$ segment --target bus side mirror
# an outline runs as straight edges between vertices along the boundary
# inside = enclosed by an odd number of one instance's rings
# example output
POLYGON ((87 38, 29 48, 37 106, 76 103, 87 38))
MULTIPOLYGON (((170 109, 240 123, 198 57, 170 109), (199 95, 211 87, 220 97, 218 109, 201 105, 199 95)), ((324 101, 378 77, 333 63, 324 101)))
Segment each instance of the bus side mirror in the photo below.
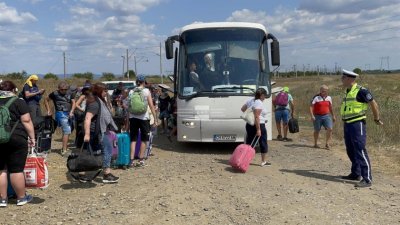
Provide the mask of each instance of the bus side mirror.
POLYGON ((166 57, 168 59, 172 59, 173 57, 173 43, 174 41, 169 38, 165 41, 165 45, 166 57))
POLYGON ((168 37, 166 41, 165 42, 166 58, 168 59, 172 59, 174 56, 173 45, 174 41, 178 41, 179 40, 179 36, 177 35, 173 36, 168 37))
POLYGON ((275 40, 272 41, 270 46, 271 48, 271 62, 272 66, 279 66, 280 64, 280 58, 279 45, 279 41, 275 39, 275 40))

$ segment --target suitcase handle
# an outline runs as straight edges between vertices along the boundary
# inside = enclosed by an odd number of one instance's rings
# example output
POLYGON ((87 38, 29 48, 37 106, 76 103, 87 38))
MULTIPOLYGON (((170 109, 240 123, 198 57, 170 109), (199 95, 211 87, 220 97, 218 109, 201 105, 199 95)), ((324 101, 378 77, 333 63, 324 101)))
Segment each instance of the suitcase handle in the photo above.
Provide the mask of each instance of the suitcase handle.
POLYGON ((250 145, 252 148, 256 148, 255 147, 259 141, 260 138, 261 137, 256 135, 253 139, 250 145), (253 145, 254 142, 254 147, 253 145))

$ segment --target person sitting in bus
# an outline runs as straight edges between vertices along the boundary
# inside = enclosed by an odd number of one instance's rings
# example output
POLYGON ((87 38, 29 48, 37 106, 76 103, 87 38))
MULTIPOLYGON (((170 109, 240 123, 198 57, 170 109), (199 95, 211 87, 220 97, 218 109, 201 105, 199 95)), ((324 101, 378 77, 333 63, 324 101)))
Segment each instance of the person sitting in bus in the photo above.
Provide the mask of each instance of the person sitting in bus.
POLYGON ((200 91, 205 89, 201 82, 200 83, 200 78, 198 74, 196 71, 197 67, 195 62, 191 62, 193 63, 190 63, 190 68, 189 66, 190 71, 189 76, 189 86, 193 86, 193 91, 196 92, 200 91))
POLYGON ((216 70, 214 56, 216 54, 212 53, 206 53, 204 56, 204 60, 205 66, 202 72, 201 71, 200 81, 203 85, 206 90, 211 90, 212 86, 220 84, 222 82, 218 82, 223 78, 219 76, 216 70))

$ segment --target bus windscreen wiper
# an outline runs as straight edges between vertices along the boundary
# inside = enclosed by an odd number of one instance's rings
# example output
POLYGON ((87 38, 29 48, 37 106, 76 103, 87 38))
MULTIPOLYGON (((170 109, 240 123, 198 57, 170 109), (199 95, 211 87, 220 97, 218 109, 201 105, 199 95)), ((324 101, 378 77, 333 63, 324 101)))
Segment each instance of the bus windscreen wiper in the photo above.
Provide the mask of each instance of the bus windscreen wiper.
POLYGON ((229 92, 229 90, 251 90, 254 94, 255 92, 254 88, 247 87, 235 86, 228 86, 226 87, 217 87, 213 89, 213 92, 217 92, 221 91, 225 92, 229 92))

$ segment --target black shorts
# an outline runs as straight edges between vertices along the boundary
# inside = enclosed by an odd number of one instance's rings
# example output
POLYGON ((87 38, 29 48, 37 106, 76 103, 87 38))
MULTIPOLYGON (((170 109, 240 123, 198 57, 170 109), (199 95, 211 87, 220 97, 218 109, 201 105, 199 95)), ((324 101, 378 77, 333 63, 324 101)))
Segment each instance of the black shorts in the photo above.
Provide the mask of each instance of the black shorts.
POLYGON ((137 141, 138 133, 140 128, 141 137, 141 141, 145 141, 145 142, 149 141, 150 131, 150 121, 148 120, 143 120, 135 118, 130 118, 130 137, 131 141, 137 141))
POLYGON ((6 169, 11 173, 18 173, 23 172, 25 165, 27 157, 28 151, 28 145, 27 141, 24 137, 17 135, 13 135, 8 143, 0 144, 0 170, 6 170, 6 169))

